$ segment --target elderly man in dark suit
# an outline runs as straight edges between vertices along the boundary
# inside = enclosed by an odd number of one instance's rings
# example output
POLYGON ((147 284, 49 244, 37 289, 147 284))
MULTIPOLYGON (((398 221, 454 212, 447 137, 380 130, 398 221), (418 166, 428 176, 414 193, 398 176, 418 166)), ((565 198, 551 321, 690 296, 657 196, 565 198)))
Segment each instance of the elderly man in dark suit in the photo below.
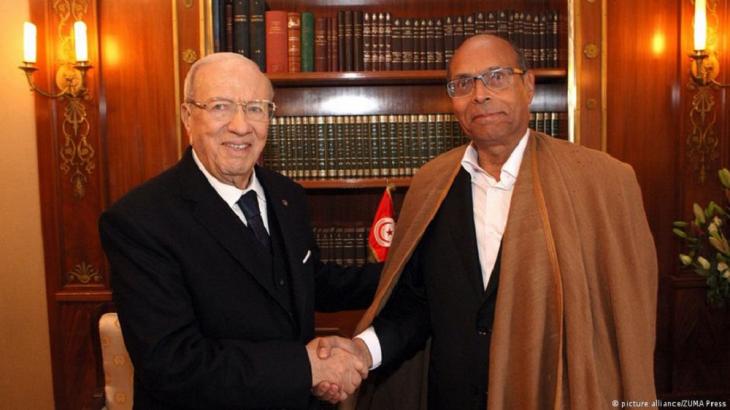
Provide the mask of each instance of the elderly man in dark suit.
POLYGON ((310 226, 304 190, 298 185, 278 174, 255 165, 266 143, 269 120, 275 109, 271 83, 249 59, 228 52, 206 56, 194 64, 186 79, 182 119, 192 144, 178 164, 127 194, 103 214, 100 220, 101 240, 112 267, 112 287, 126 344, 135 368, 135 408, 318 408, 318 402, 312 395, 312 388, 327 380, 331 397, 343 398, 354 390, 368 371, 362 362, 342 349, 325 361, 314 355, 314 310, 333 311, 366 307, 372 301, 381 266, 372 264, 360 269, 321 264, 310 226))

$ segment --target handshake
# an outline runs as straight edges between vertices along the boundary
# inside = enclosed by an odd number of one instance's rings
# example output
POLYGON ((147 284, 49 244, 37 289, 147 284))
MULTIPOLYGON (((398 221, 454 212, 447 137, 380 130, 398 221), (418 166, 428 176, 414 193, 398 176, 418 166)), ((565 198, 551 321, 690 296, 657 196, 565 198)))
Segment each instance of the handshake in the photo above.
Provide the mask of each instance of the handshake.
POLYGON ((372 363, 370 352, 363 340, 357 338, 352 340, 335 336, 315 338, 306 345, 307 352, 311 366, 312 378, 312 392, 316 397, 334 404, 344 400, 358 388, 363 379, 367 378, 368 370, 372 363))

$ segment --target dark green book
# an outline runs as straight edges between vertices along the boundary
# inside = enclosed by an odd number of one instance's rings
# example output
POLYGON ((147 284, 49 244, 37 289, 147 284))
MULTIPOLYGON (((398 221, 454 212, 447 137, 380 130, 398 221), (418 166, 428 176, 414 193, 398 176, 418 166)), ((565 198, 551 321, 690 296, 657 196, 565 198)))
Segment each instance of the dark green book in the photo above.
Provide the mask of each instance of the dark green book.
POLYGON ((250 0, 250 39, 251 59, 256 62, 262 72, 266 71, 266 44, 265 40, 266 34, 266 30, 264 17, 266 5, 264 0, 250 0))
POLYGON ((249 9, 250 7, 249 0, 235 0, 233 4, 233 48, 235 52, 248 57, 250 56, 250 38, 249 9))
POLYGON ((314 15, 310 12, 301 12, 301 72, 309 72, 314 71, 314 15))

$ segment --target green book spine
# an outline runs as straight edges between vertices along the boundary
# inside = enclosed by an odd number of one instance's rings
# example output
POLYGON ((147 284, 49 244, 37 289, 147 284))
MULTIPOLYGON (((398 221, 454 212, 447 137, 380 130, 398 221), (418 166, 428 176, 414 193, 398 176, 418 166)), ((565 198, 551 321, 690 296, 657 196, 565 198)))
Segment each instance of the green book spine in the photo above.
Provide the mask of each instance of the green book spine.
POLYGON ((266 31, 265 21, 264 17, 266 5, 264 0, 251 0, 250 5, 250 16, 249 20, 250 26, 250 44, 251 54, 250 58, 255 62, 256 62, 262 72, 266 71, 266 47, 265 43, 266 31))
POLYGON ((445 116, 442 114, 436 114, 435 117, 435 134, 433 137, 436 141, 436 156, 449 150, 449 148, 446 143, 445 120, 445 116))
POLYGON ((398 115, 389 115, 387 120, 388 130, 388 135, 390 152, 386 153, 389 159, 389 177, 395 177, 399 176, 398 161, 399 163, 399 150, 398 143, 399 139, 398 132, 398 115))
POLYGON ((332 116, 326 116, 326 151, 327 173, 327 178, 334 179, 336 176, 336 163, 338 159, 336 157, 336 143, 335 118, 332 116))
POLYGON ((378 125, 378 115, 370 115, 369 120, 370 130, 369 134, 370 144, 370 156, 371 160, 370 167, 371 176, 376 178, 381 176, 380 173, 380 137, 378 125))
POLYGON ((380 115, 378 121, 378 130, 380 142, 379 157, 380 173, 380 177, 390 177, 391 150, 390 145, 391 142, 389 134, 388 119, 388 115, 380 115))
POLYGON ((323 116, 317 116, 316 119, 316 156, 317 164, 316 168, 317 170, 316 177, 320 179, 325 179, 327 176, 327 150, 326 137, 325 120, 323 116))
POLYGON ((346 126, 345 125, 344 116, 337 116, 335 120, 335 149, 337 161, 336 166, 336 177, 342 180, 345 176, 345 169, 347 168, 348 158, 348 148, 345 143, 346 126))
POLYGON ((410 175, 414 175, 418 168, 419 147, 418 132, 418 114, 411 114, 408 125, 408 145, 407 156, 408 162, 410 169, 410 175))
POLYGON ((356 116, 345 116, 345 142, 347 154, 347 158, 345 176, 349 178, 353 178, 357 176, 357 172, 356 165, 358 157, 356 142, 357 133, 356 128, 356 116))
POLYGON ((247 57, 251 56, 250 47, 250 39, 249 8, 250 10, 249 0, 236 0, 233 5, 233 32, 234 36, 233 43, 234 51, 247 57))
POLYGON ((301 12, 301 72, 309 72, 314 71, 314 15, 310 12, 301 12))
POLYGON ((436 119, 436 115, 432 114, 427 114, 427 129, 426 133, 428 142, 427 143, 427 161, 430 160, 439 154, 438 145, 439 136, 437 134, 436 119))
POLYGON ((264 150, 264 166, 272 170, 276 171, 278 166, 277 161, 279 140, 278 127, 277 123, 279 119, 275 117, 270 120, 267 141, 264 150))

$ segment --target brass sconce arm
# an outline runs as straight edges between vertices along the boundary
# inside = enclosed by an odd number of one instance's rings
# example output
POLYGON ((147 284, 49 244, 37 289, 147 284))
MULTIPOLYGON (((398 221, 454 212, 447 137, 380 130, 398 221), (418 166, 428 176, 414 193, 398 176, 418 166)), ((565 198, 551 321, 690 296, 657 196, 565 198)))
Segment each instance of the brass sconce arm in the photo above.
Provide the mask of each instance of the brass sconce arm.
POLYGON ((693 61, 690 68, 690 78, 695 84, 701 87, 708 86, 718 88, 726 88, 730 87, 730 84, 726 84, 715 81, 719 73, 719 63, 716 57, 704 50, 696 50, 689 56, 693 61))
POLYGON ((74 98, 85 98, 87 95, 87 89, 85 85, 86 72, 93 67, 86 62, 78 62, 72 65, 65 65, 59 68, 56 78, 57 87, 61 90, 57 93, 46 92, 40 89, 33 81, 33 74, 39 69, 32 64, 26 63, 18 68, 24 71, 31 90, 49 98, 56 99, 65 97, 74 98))

